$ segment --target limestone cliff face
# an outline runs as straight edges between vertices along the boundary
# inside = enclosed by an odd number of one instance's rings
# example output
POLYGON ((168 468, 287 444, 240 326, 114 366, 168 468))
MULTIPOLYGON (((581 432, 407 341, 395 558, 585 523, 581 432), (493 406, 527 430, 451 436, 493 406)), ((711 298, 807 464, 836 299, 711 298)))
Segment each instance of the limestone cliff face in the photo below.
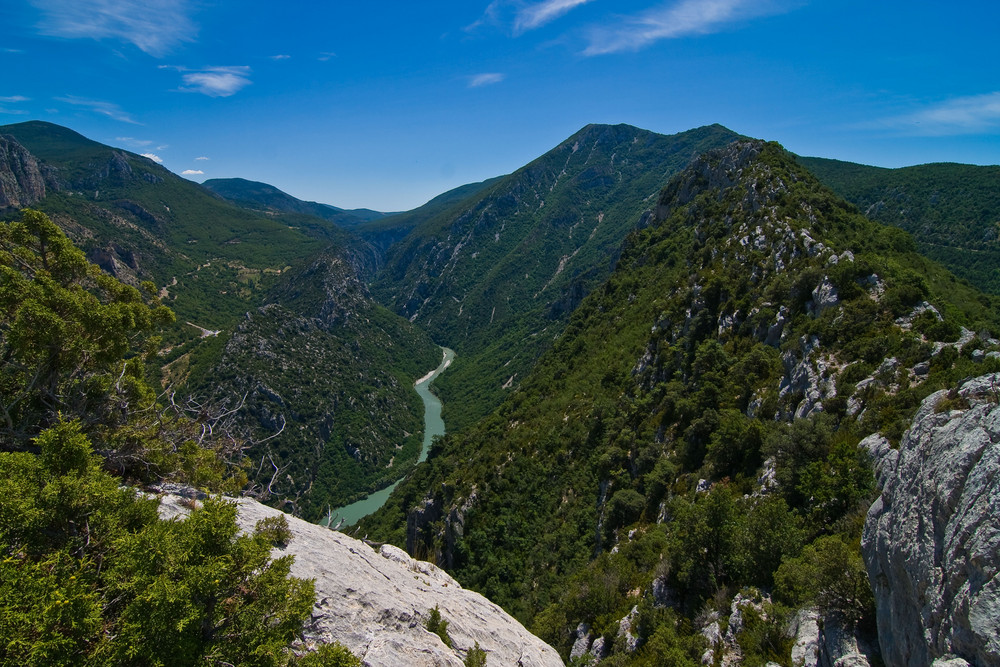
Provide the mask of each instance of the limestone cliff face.
POLYGON ((12 137, 8 135, 0 135, 0 208, 19 208, 35 204, 45 196, 45 180, 38 162, 35 157, 12 137))
POLYGON ((876 598, 880 642, 884 661, 890 667, 929 664, 941 657, 981 665, 1000 665, 1000 575, 1000 430, 1000 375, 994 374, 967 381, 953 395, 940 391, 926 398, 897 452, 883 448, 873 449, 884 491, 868 512, 861 548, 876 598))
MULTIPOLYGON (((294 537, 281 553, 294 555, 293 576, 315 579, 316 600, 306 637, 307 643, 328 643, 336 640, 345 645, 369 667, 453 667, 461 667, 467 652, 477 644, 486 652, 488 665, 558 666, 563 664, 555 650, 530 633, 512 617, 482 595, 462 588, 454 579, 432 564, 412 559, 400 549, 387 545, 376 551, 363 542, 285 514, 294 537), (447 630, 454 647, 448 648, 439 637, 424 628, 430 610, 436 606, 449 624, 447 630)), ((238 522, 243 530, 252 531, 257 521, 282 513, 247 498, 239 501, 238 522)), ((187 514, 184 497, 166 494, 161 501, 161 515, 167 517, 187 514)))

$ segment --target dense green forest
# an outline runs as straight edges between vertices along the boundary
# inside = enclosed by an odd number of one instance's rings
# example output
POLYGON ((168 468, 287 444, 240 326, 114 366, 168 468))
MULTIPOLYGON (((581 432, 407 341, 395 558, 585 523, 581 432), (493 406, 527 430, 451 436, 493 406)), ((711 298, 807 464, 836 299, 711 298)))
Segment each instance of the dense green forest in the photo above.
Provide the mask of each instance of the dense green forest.
POLYGON ((1000 293, 1000 179, 1000 167, 942 163, 921 165, 896 169, 886 169, 821 158, 797 158, 800 162, 840 196, 855 204, 868 218, 905 229, 912 234, 919 250, 980 289, 995 294, 1000 293))
POLYGON ((172 313, 159 303, 153 285, 143 285, 145 293, 116 281, 90 262, 44 214, 26 209, 18 222, 0 223, 0 399, 3 416, 0 441, 0 663, 24 665, 186 665, 204 663, 254 665, 360 665, 359 661, 336 644, 299 658, 288 647, 301 633, 313 605, 312 582, 289 577, 290 557, 271 558, 271 546, 289 537, 281 521, 260 525, 251 535, 238 535, 234 504, 221 498, 193 504, 186 521, 163 521, 157 514, 158 500, 128 485, 170 481, 221 491, 237 491, 246 479, 241 471, 240 446, 204 419, 194 420, 162 403, 144 380, 143 363, 156 349, 155 328, 172 320, 172 313))
POLYGON ((997 304, 919 254, 909 234, 868 220, 825 188, 776 145, 752 142, 705 154, 662 192, 656 222, 629 235, 614 273, 579 306, 549 353, 494 414, 446 439, 362 529, 446 566, 461 582, 497 601, 567 656, 581 622, 606 639, 607 664, 698 665, 705 643, 698 631, 711 614, 726 616, 736 593, 763 601, 765 612, 742 629, 746 664, 788 660, 785 621, 806 603, 837 612, 862 630, 873 627, 872 602, 857 545, 865 511, 875 487, 866 453, 856 445, 864 436, 879 431, 896 442, 921 398, 973 373, 1000 369, 997 360, 973 361, 972 349, 996 350, 997 304), (631 614, 638 636, 630 652, 619 622, 631 614))

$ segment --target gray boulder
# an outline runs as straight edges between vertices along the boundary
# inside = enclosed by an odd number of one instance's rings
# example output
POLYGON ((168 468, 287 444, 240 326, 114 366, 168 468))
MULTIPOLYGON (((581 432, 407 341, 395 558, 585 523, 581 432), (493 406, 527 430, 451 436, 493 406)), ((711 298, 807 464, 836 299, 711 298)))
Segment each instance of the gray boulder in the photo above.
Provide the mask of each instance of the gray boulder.
POLYGON ((963 660, 976 665, 1000 665, 1000 523, 1000 435, 999 376, 988 375, 965 382, 957 392, 969 405, 968 409, 936 410, 949 393, 939 391, 924 400, 910 430, 903 437, 895 463, 885 456, 881 462, 882 495, 868 511, 861 547, 877 604, 877 617, 882 656, 887 667, 923 664, 962 664, 948 661, 963 660))

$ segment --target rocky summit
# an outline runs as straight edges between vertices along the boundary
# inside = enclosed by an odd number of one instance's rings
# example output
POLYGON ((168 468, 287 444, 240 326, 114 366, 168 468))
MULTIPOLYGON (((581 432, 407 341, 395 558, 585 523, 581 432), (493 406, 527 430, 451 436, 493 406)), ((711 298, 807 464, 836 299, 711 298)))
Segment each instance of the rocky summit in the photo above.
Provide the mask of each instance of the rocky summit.
POLYGON ((967 381, 955 391, 940 390, 925 399, 898 451, 878 446, 877 439, 869 439, 884 481, 882 493, 867 515, 862 547, 876 599, 880 642, 884 661, 891 667, 945 661, 950 665, 994 665, 1000 663, 1000 527, 995 520, 1000 512, 1000 406, 1000 374, 991 374, 967 381))

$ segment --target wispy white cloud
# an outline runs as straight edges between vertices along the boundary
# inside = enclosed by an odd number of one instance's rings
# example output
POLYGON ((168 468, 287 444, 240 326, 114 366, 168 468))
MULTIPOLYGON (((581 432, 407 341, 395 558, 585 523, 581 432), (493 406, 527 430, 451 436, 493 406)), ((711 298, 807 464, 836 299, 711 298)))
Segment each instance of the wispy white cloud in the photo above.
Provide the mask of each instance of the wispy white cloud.
POLYGON ((108 102, 83 98, 71 95, 55 98, 58 101, 77 106, 84 107, 95 113, 107 116, 115 120, 132 124, 142 125, 128 113, 121 109, 118 105, 108 102))
POLYGON ((274 55, 269 57, 273 60, 286 60, 291 58, 291 56, 286 54, 277 54, 279 55, 274 55))
POLYGON ((251 71, 249 66, 222 66, 191 69, 185 67, 169 66, 161 66, 161 69, 173 69, 181 73, 183 85, 180 90, 184 92, 197 92, 213 97, 227 97, 232 95, 253 82, 248 78, 251 71))
POLYGON ((967 134, 977 134, 1000 130, 1000 91, 979 95, 959 97, 933 104, 911 113, 890 117, 863 124, 863 127, 870 129, 890 129, 918 135, 933 136, 945 136, 967 134))
POLYGON ((116 137, 116 141, 120 142, 128 146, 136 148, 140 148, 148 146, 154 143, 150 140, 143 140, 131 137, 124 136, 120 137, 116 137))
POLYGON ((1 48, 0 52, 12 54, 18 54, 23 53, 25 52, 21 49, 11 48, 1 48))
POLYGON ((321 52, 317 59, 320 61, 324 62, 336 57, 338 55, 334 52, 321 52))
POLYGON ((112 39, 131 43, 143 51, 155 57, 163 56, 183 41, 191 41, 196 33, 196 27, 190 17, 190 2, 186 0, 31 0, 31 4, 41 11, 42 15, 38 28, 42 34, 67 38, 112 39))
POLYGON ((199 170, 187 169, 183 171, 180 173, 183 175, 203 175, 205 171, 199 170))
POLYGON ((463 29, 467 32, 473 32, 485 25, 501 26, 510 29, 515 36, 540 27, 562 16, 577 7, 593 1, 594 0, 536 0, 528 3, 524 0, 492 0, 478 20, 463 29))
POLYGON ((513 28, 516 35, 542 26, 558 18, 579 6, 586 4, 593 0, 544 0, 519 9, 515 17, 513 28))
POLYGON ((207 161, 211 159, 209 157, 201 156, 195 158, 196 161, 207 161))
POLYGON ((507 77, 502 73, 481 73, 470 77, 468 86, 471 88, 475 88, 502 82, 507 77))
POLYGON ((12 96, 0 96, 0 114, 17 115, 25 115, 29 112, 23 109, 7 107, 2 104, 18 104, 23 102, 30 101, 30 99, 24 96, 18 95, 12 96))
POLYGON ((163 162, 162 158, 152 153, 142 153, 141 155, 159 164, 163 162))
POLYGON ((678 0, 668 4, 620 19, 617 25, 593 28, 589 35, 589 44, 583 54, 592 56, 627 51, 637 51, 657 41, 718 32, 733 23, 751 18, 787 12, 803 3, 797 0, 678 0))

